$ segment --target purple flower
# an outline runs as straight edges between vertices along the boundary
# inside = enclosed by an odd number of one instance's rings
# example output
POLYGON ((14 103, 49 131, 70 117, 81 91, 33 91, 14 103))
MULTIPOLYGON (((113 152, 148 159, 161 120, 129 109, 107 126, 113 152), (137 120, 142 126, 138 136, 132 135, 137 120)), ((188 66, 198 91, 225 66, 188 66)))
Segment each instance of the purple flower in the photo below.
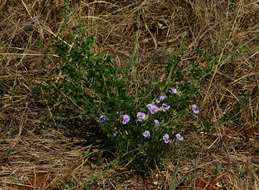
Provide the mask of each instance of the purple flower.
POLYGON ((146 130, 143 132, 143 136, 146 138, 150 138, 150 131, 146 130))
POLYGON ((162 106, 162 110, 165 112, 169 110, 170 106, 168 103, 163 103, 162 106))
POLYGON ((153 114, 159 111, 159 109, 157 105, 153 104, 149 104, 146 106, 151 114, 153 114))
POLYGON ((177 94, 177 89, 175 87, 171 87, 170 89, 169 87, 169 93, 173 94, 177 94))
POLYGON ((105 115, 101 115, 98 119, 99 124, 100 123, 103 123, 107 121, 108 119, 109 118, 105 115))
POLYGON ((141 122, 143 122, 146 118, 146 114, 143 112, 138 112, 137 115, 137 120, 141 122))
POLYGON ((166 97, 161 95, 157 97, 155 101, 156 101, 157 105, 158 104, 163 101, 164 101, 166 97))
POLYGON ((192 107, 192 111, 194 114, 198 114, 199 113, 199 109, 197 105, 195 104, 193 104, 192 107))
POLYGON ((168 133, 165 133, 163 136, 163 140, 165 144, 168 144, 170 142, 170 138, 168 133))
POLYGON ((177 140, 182 141, 184 139, 182 135, 179 133, 178 132, 175 136, 177 140))
POLYGON ((154 125, 157 126, 161 125, 160 124, 159 120, 155 119, 154 121, 154 125))
POLYGON ((123 115, 121 116, 122 118, 122 124, 125 125, 128 123, 129 123, 130 119, 130 116, 128 115, 123 115))

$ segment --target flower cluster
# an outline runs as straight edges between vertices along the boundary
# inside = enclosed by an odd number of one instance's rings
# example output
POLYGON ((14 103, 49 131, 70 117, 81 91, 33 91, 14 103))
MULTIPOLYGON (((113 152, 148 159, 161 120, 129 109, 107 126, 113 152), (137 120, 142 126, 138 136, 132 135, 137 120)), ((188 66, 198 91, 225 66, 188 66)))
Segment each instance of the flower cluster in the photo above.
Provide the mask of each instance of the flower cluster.
MULTIPOLYGON (((137 112, 136 117, 136 122, 138 122, 141 124, 143 124, 151 118, 153 118, 153 125, 154 127, 158 127, 162 124, 161 123, 155 115, 159 112, 167 112, 171 109, 171 105, 166 101, 167 97, 164 95, 160 95, 156 97, 154 101, 146 105, 147 110, 146 111, 146 112, 141 111, 137 112)), ((120 116, 120 123, 123 125, 127 125, 131 121, 131 117, 129 115, 121 113, 122 112, 117 112, 120 116)), ((171 142, 170 133, 169 131, 163 130, 164 132, 161 136, 160 138, 163 143, 168 144, 171 142)), ((144 128, 142 134, 143 138, 147 140, 151 138, 153 134, 152 129, 144 128)), ((194 114, 198 114, 199 113, 199 109, 197 105, 196 104, 192 104, 191 109, 194 114)), ((170 95, 177 95, 177 91, 176 87, 170 87, 168 91, 170 95)), ((99 122, 102 123, 106 122, 108 119, 108 117, 104 115, 101 115, 98 119, 99 122)), ((179 141, 180 141, 184 140, 183 136, 179 133, 175 133, 175 139, 179 141)))

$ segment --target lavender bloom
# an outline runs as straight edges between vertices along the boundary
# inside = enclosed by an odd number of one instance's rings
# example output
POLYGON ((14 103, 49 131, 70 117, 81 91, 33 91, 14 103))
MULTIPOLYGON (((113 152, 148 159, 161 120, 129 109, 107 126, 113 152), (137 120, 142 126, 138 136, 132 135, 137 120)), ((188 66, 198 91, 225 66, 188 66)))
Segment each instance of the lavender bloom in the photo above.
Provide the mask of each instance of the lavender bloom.
POLYGON ((162 106, 162 110, 165 112, 169 110, 170 109, 170 105, 167 103, 163 103, 162 106))
POLYGON ((170 138, 168 133, 165 133, 163 136, 163 140, 165 144, 168 144, 170 142, 170 138))
POLYGON ((155 101, 156 101, 157 105, 158 104, 163 101, 165 100, 165 96, 160 95, 160 96, 157 97, 155 101))
POLYGON ((193 104, 192 107, 192 111, 194 114, 198 114, 199 113, 199 109, 197 105, 195 104, 193 104))
POLYGON ((177 94, 177 89, 175 87, 171 87, 170 89, 169 87, 169 93, 173 94, 177 94))
POLYGON ((153 104, 149 104, 146 106, 151 114, 153 114, 159 111, 159 107, 158 109, 157 105, 153 104))
POLYGON ((175 136, 177 140, 182 141, 184 139, 182 135, 179 133, 178 132, 175 136))
POLYGON ((130 116, 128 115, 122 115, 122 124, 125 125, 128 123, 129 123, 130 119, 130 116))
POLYGON ((146 130, 143 132, 143 136, 146 138, 150 138, 150 131, 146 130))
POLYGON ((160 124, 159 120, 155 119, 154 121, 154 125, 157 126, 161 125, 160 124))
POLYGON ((143 122, 146 118, 146 114, 143 112, 139 112, 138 111, 137 116, 138 121, 143 122))
POLYGON ((108 119, 109 118, 105 115, 101 115, 98 119, 99 124, 100 123, 103 123, 107 121, 108 119))

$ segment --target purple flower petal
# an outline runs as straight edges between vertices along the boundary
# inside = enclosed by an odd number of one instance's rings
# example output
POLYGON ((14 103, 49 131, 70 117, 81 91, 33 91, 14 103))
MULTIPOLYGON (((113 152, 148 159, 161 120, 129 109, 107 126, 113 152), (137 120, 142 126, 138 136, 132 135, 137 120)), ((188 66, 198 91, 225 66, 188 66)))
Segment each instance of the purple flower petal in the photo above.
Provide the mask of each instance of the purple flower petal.
POLYGON ((177 94, 177 89, 175 87, 171 87, 170 89, 169 87, 169 93, 173 94, 177 94))
POLYGON ((160 121, 156 119, 154 121, 154 125, 157 126, 161 125, 160 124, 160 121))
POLYGON ((168 144, 170 141, 170 137, 168 133, 165 133, 163 136, 163 140, 165 144, 168 144))
POLYGON ((157 105, 153 104, 148 104, 147 107, 150 113, 153 114, 159 111, 159 109, 157 105))
POLYGON ((184 139, 182 135, 179 133, 178 132, 175 136, 177 140, 182 141, 184 139))
POLYGON ((109 118, 105 115, 101 115, 98 119, 99 124, 100 123, 103 123, 107 121, 108 119, 109 118))
POLYGON ((199 109, 197 105, 195 104, 193 104, 192 107, 192 111, 194 114, 198 114, 199 113, 199 109))
POLYGON ((143 132, 143 136, 146 138, 150 138, 150 131, 146 130, 143 132))
POLYGON ((130 119, 130 116, 128 115, 122 115, 122 124, 125 125, 128 123, 129 123, 130 119))
POLYGON ((170 105, 167 103, 163 103, 162 106, 162 110, 165 112, 169 110, 170 109, 170 105))
POLYGON ((137 120, 141 122, 143 122, 146 118, 146 114, 143 112, 138 112, 137 115, 137 120))
POLYGON ((155 101, 156 101, 157 105, 158 104, 163 101, 164 101, 166 97, 161 95, 157 97, 155 101))

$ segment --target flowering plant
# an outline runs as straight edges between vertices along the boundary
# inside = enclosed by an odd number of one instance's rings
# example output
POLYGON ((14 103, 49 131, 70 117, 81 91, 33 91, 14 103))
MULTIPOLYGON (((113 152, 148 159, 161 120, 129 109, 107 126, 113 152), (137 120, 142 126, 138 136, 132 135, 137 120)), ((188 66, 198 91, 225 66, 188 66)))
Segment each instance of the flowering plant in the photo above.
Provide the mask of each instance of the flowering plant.
MULTIPOLYGON (((168 118, 172 117, 175 113, 174 106, 169 102, 171 98, 175 98, 180 95, 176 93, 172 93, 172 88, 169 88, 166 94, 168 95, 160 95, 156 97, 153 101, 146 104, 142 110, 135 113, 131 113, 117 112, 120 113, 114 121, 115 122, 109 122, 108 119, 109 116, 100 115, 98 119, 100 125, 107 133, 113 143, 117 148, 121 155, 126 155, 128 156, 126 160, 134 159, 135 163, 140 163, 147 166, 153 163, 157 163, 161 157, 165 156, 169 149, 171 144, 177 141, 183 141, 182 131, 177 131, 177 130, 173 121, 168 118), (106 121, 103 122, 104 117, 106 121), (107 121, 107 125, 105 124, 107 121)), ((195 104, 193 104, 190 109, 194 114, 198 114, 198 106, 195 104)), ((177 92, 176 87, 172 87, 175 89, 174 92, 177 92)))
MULTIPOLYGON (((193 101, 197 94, 196 88, 187 80, 183 79, 183 74, 179 74, 176 66, 179 61, 179 57, 169 61, 170 70, 168 74, 168 78, 165 85, 161 84, 162 89, 157 89, 157 93, 152 95, 154 97, 143 98, 141 103, 136 101, 140 98, 129 96, 125 74, 121 69, 115 66, 109 56, 100 54, 96 54, 91 51, 92 38, 84 38, 73 42, 73 48, 69 47, 61 41, 57 45, 58 54, 62 60, 58 73, 63 76, 61 81, 56 81, 52 84, 55 88, 55 101, 52 97, 53 105, 52 113, 55 113, 56 108, 58 114, 63 113, 65 118, 77 118, 78 115, 95 120, 105 137, 105 142, 112 144, 115 149, 115 155, 121 157, 123 161, 140 164, 145 167, 149 167, 153 164, 157 163, 165 156, 169 153, 173 143, 179 143, 185 139, 184 134, 184 128, 179 124, 179 120, 183 120, 183 116, 192 112, 193 114, 198 115, 200 111, 197 105, 193 101), (56 92, 60 92, 58 96, 56 92)), ((62 125, 68 122, 64 119, 62 125)), ((80 123, 83 125, 85 120, 80 123)))

